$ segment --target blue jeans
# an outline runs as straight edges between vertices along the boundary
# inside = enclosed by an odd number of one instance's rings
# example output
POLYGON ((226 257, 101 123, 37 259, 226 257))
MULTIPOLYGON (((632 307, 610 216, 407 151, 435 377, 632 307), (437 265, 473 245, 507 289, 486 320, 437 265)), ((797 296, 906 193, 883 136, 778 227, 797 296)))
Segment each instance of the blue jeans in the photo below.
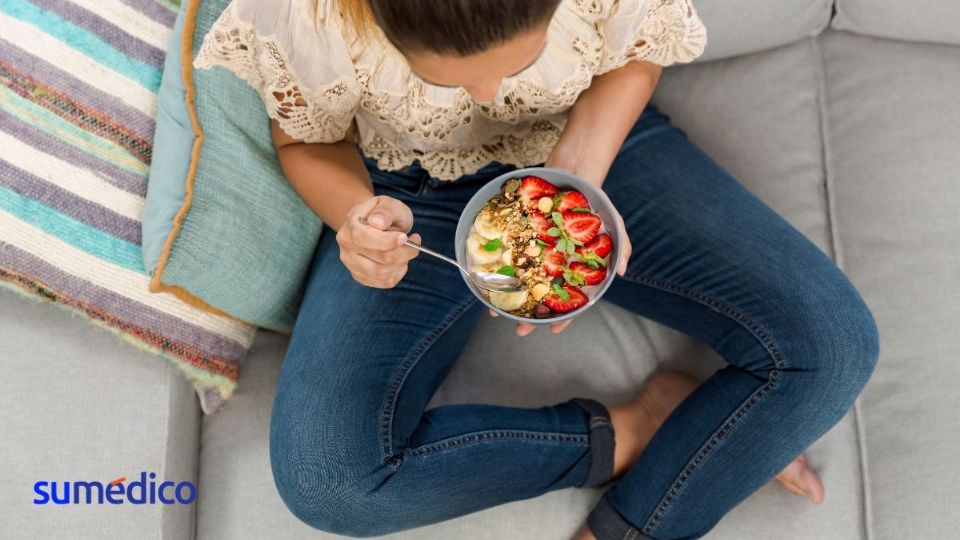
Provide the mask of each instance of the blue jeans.
MULTIPOLYGON (((876 322, 859 294, 828 256, 716 164, 651 103, 636 123, 614 161, 603 187, 623 217, 634 249, 625 276, 617 278, 603 299, 704 341, 728 362, 687 398, 663 424, 633 467, 619 481, 611 482, 615 436, 605 405, 582 395, 541 409, 480 404, 461 404, 424 408, 452 367, 485 309, 466 287, 459 273, 430 256, 414 257, 404 278, 392 289, 368 288, 354 281, 341 262, 334 233, 321 235, 273 403, 270 439, 272 471, 281 497, 296 516, 315 528, 348 536, 367 537, 417 527, 563 488, 608 486, 586 522, 599 540, 695 538, 706 533, 732 508, 763 485, 842 418, 874 370, 879 350, 876 322)), ((424 244, 453 256, 454 229, 466 202, 480 185, 515 167, 494 163, 452 183, 431 178, 417 163, 401 171, 383 172, 365 157, 377 193, 397 198, 411 207, 424 244)))

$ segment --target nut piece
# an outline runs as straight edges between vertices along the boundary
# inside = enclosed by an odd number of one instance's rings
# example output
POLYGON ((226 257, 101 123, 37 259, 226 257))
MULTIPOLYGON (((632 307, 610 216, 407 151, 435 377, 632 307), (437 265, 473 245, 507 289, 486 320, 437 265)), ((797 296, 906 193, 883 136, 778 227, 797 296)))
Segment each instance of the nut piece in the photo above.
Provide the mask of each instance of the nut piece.
POLYGON ((553 201, 551 197, 543 197, 538 200, 537 206, 540 211, 544 213, 549 213, 553 206, 553 201))
POLYGON ((534 264, 534 258, 530 256, 524 252, 517 255, 516 260, 515 266, 519 268, 527 268, 534 264))
POLYGON ((527 248, 523 252, 531 257, 536 257, 541 254, 542 250, 539 245, 537 245, 535 241, 531 241, 527 248))
POLYGON ((547 284, 539 283, 534 285, 531 292, 535 300, 539 302, 545 295, 549 293, 550 288, 547 284))

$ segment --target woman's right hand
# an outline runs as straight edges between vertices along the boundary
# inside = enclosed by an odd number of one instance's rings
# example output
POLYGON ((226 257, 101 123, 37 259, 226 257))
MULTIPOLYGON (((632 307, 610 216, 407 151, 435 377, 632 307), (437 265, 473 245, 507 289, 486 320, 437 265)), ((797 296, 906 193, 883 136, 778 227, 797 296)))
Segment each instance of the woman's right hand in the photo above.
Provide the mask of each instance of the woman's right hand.
MULTIPOLYGON (((399 200, 378 194, 348 210, 347 218, 335 235, 340 248, 340 259, 357 282, 367 286, 379 288, 393 288, 407 272, 407 263, 420 252, 404 244, 413 225, 413 216, 410 208, 399 200), (360 222, 360 217, 366 218, 367 226, 360 222)), ((413 234, 408 238, 415 243, 421 243, 420 234, 413 234)))

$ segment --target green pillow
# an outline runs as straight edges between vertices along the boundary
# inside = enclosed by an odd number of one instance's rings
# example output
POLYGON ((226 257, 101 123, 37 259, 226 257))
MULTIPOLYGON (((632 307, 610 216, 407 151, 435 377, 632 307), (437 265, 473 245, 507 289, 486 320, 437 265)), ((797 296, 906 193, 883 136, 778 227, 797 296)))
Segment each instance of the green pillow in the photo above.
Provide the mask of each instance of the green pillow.
POLYGON ((185 0, 182 5, 181 50, 171 48, 173 75, 165 73, 159 93, 156 136, 143 221, 144 264, 151 278, 150 291, 172 293, 192 305, 283 333, 291 333, 302 296, 306 274, 323 225, 287 181, 279 165, 271 139, 269 118, 258 92, 223 67, 194 71, 191 62, 206 33, 230 0, 185 0))

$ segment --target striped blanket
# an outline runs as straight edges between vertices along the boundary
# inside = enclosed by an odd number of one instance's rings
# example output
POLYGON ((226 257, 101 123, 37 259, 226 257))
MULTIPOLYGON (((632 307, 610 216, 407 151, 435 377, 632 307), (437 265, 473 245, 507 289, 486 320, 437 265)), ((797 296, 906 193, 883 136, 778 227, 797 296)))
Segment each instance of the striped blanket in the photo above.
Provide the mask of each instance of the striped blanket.
POLYGON ((141 250, 141 220, 152 148, 156 99, 164 57, 179 2, 175 0, 0 0, 0 285, 30 297, 54 303, 78 313, 134 345, 173 362, 195 383, 204 412, 215 412, 234 391, 240 361, 250 347, 256 328, 246 323, 200 311, 165 293, 150 293, 141 250))

